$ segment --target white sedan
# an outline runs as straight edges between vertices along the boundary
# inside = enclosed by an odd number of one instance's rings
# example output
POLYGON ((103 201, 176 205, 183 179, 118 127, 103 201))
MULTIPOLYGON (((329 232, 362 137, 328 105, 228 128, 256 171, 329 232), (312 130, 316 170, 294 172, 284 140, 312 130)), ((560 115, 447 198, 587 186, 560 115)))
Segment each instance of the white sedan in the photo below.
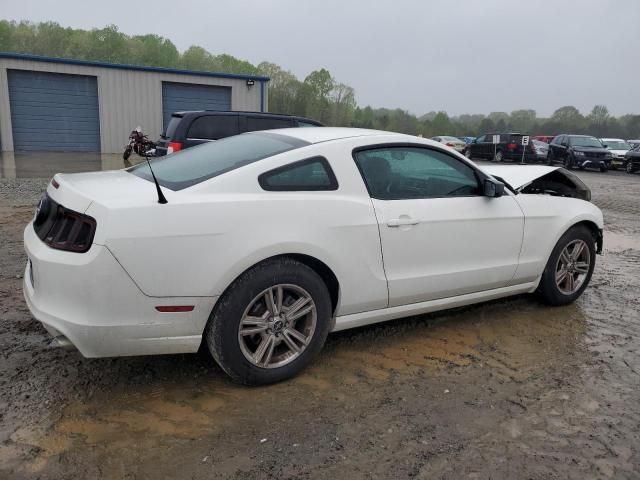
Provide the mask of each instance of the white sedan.
POLYGON ((147 163, 117 171, 55 175, 23 236, 28 259, 24 280, 25 299, 34 317, 43 323, 58 345, 77 348, 85 357, 94 357, 195 352, 204 341, 220 366, 235 380, 249 385, 280 381, 300 371, 319 352, 329 332, 533 291, 550 306, 571 303, 586 289, 602 246, 603 216, 590 201, 590 191, 576 176, 560 168, 541 166, 499 166, 483 169, 438 142, 402 134, 345 128, 316 128, 253 132, 202 145, 151 162, 155 179, 147 163))

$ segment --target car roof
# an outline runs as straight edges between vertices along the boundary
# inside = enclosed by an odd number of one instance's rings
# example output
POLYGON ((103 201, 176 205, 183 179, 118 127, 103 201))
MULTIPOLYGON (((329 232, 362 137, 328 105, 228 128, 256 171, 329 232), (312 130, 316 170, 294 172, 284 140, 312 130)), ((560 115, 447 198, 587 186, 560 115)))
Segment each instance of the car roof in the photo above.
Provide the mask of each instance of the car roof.
POLYGON ((278 113, 249 111, 217 110, 193 110, 189 111, 181 111, 173 112, 171 116, 180 116, 209 114, 220 115, 246 115, 270 117, 291 118, 309 120, 309 121, 319 123, 318 121, 310 118, 296 115, 282 114, 278 113))
POLYGON ((626 141, 620 138, 612 138, 606 137, 608 138, 601 138, 601 140, 614 141, 619 141, 623 142, 626 141))
POLYGON ((389 135, 405 136, 410 137, 408 135, 392 132, 376 130, 353 128, 339 127, 316 127, 312 128, 287 128, 271 130, 273 133, 280 134, 299 139, 312 144, 348 138, 389 135))

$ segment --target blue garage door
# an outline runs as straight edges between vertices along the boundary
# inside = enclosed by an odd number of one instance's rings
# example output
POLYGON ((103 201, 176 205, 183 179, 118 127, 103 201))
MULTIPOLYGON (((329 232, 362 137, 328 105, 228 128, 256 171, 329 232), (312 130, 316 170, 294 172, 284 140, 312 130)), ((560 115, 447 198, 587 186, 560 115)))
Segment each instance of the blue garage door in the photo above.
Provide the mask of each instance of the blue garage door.
POLYGON ((77 151, 100 152, 100 134, 97 83, 97 77, 17 70, 8 70, 8 82, 14 146, 15 151, 35 150, 40 151, 77 151))
POLYGON ((231 87, 223 87, 200 85, 167 82, 163 82, 163 114, 164 128, 168 124, 172 113, 180 111, 197 110, 221 110, 226 111, 231 110, 231 87))

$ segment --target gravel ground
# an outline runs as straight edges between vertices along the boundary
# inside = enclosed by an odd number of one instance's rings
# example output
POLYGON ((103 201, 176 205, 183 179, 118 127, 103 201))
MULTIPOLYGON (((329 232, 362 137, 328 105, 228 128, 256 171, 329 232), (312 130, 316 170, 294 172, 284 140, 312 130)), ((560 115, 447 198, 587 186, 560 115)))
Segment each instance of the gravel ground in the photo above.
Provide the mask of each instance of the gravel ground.
POLYGON ((606 214, 605 255, 599 257, 590 288, 573 306, 546 308, 527 296, 377 325, 331 335, 323 352, 311 368, 293 380, 265 388, 244 388, 232 384, 205 354, 109 359, 83 359, 78 353, 49 349, 47 333, 29 314, 22 299, 21 280, 25 260, 20 237, 47 182, 41 179, 0 180, 0 478, 208 478, 252 479, 257 478, 640 478, 640 238, 640 175, 578 173, 593 190, 593 200, 606 214))

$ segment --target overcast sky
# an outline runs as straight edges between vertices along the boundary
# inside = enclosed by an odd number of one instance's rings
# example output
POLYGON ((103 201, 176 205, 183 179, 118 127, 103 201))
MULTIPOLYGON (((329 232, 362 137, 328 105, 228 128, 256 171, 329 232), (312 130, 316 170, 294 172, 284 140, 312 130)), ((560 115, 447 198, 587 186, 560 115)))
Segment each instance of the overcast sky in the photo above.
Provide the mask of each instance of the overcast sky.
POLYGON ((225 52, 256 64, 264 59, 281 65, 302 79, 311 71, 325 66, 337 80, 353 86, 360 106, 402 108, 418 115, 433 110, 445 110, 451 114, 488 112, 532 108, 545 117, 562 105, 574 105, 586 114, 595 104, 606 104, 612 114, 640 113, 640 0, 398 0, 394 1, 352 0, 193 0, 116 0, 102 1, 80 0, 0 0, 0 17, 13 20, 56 21, 65 26, 88 29, 114 23, 126 34, 155 33, 169 38, 182 51, 195 43, 216 54, 225 52))

